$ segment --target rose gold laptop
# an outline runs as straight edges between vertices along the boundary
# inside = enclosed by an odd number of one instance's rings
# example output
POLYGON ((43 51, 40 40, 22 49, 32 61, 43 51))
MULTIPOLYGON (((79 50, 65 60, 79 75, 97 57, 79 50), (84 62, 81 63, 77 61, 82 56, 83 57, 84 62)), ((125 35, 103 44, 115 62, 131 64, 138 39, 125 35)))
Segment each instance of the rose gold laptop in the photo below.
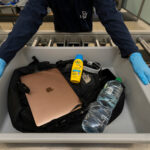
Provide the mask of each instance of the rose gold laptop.
POLYGON ((78 97, 61 73, 58 69, 50 69, 52 70, 43 71, 28 75, 22 76, 21 79, 22 83, 23 83, 30 89, 30 93, 26 95, 29 104, 36 124, 37 126, 41 126, 53 120, 63 116, 69 113, 74 110, 78 109, 81 105, 81 103, 78 97))

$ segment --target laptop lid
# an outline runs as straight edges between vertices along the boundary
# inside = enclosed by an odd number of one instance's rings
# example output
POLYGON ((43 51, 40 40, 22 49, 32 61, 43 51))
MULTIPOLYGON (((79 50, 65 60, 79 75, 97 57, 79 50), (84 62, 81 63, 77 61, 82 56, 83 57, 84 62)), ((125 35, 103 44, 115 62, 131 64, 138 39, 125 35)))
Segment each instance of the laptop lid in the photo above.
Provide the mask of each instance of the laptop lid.
POLYGON ((30 90, 30 93, 26 95, 29 105, 33 115, 33 117, 37 126, 41 126, 53 120, 63 116, 78 108, 77 106, 81 106, 81 103, 78 97, 69 84, 58 69, 54 68, 46 71, 43 71, 27 75, 21 77, 21 82, 25 84, 30 90))

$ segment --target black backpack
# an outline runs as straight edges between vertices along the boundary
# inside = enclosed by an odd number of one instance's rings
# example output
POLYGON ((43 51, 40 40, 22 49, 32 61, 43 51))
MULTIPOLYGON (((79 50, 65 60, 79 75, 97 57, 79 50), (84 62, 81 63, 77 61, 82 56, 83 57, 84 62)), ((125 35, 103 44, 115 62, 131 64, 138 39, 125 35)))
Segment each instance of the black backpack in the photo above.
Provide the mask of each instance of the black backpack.
MULTIPOLYGON (((17 69, 14 72, 11 79, 8 91, 8 109, 11 120, 14 127, 18 130, 22 132, 48 133, 79 133, 84 132, 81 127, 82 121, 87 113, 89 104, 95 101, 97 97, 101 90, 104 86, 107 81, 114 80, 116 77, 112 74, 110 70, 106 69, 105 69, 101 71, 97 74, 91 73, 85 71, 83 72, 87 74, 90 76, 91 80, 88 84, 82 79, 80 84, 72 84, 70 81, 70 76, 73 60, 63 61, 59 61, 55 64, 51 64, 48 62, 40 62, 34 57, 33 56, 34 61, 30 64, 28 66, 17 69), (36 126, 29 106, 26 98, 25 93, 29 93, 30 89, 20 81, 20 77, 24 75, 31 74, 35 72, 40 71, 51 69, 52 68, 58 68, 66 79, 70 85, 79 97, 83 104, 81 109, 79 109, 64 116, 60 118, 54 120, 40 127, 36 126)), ((110 118, 109 124, 119 116, 119 115, 122 111, 124 104, 125 95, 124 90, 117 105, 113 112, 111 119, 110 118)), ((84 61, 84 65, 87 65, 87 61, 84 61)))

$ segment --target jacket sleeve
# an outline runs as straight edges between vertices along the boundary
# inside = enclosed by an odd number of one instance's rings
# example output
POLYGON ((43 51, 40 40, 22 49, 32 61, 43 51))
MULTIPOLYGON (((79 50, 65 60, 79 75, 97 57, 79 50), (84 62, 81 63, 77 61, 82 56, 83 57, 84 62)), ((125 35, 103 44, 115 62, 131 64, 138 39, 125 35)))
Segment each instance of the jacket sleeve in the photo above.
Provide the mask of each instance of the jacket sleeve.
POLYGON ((121 13, 118 10, 117 12, 115 1, 113 0, 94 0, 94 4, 96 11, 97 15, 98 15, 100 20, 105 27, 108 33, 111 37, 113 41, 119 48, 121 52, 122 57, 124 58, 128 57, 131 53, 139 51, 138 50, 138 48, 132 38, 131 35, 128 30, 125 24, 124 23, 121 13))
POLYGON ((18 18, 16 23, 11 33, 9 33, 7 40, 4 42, 0 48, 0 58, 4 59, 7 63, 14 57, 17 52, 18 51, 25 45, 36 32, 41 24, 42 24, 43 18, 47 13, 47 6, 48 8, 47 0, 29 0, 26 5, 25 7, 20 14, 19 18, 18 18))

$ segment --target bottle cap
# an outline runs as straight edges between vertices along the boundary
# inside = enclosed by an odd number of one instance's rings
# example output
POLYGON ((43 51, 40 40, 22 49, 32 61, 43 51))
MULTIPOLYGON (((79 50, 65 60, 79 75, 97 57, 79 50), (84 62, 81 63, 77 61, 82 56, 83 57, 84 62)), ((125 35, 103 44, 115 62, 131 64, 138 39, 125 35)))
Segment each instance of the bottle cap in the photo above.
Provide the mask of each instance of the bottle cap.
POLYGON ((122 79, 118 77, 119 78, 116 78, 117 81, 122 82, 122 79))
POLYGON ((77 54, 75 58, 75 61, 77 59, 81 59, 83 62, 83 55, 81 54, 77 54))

